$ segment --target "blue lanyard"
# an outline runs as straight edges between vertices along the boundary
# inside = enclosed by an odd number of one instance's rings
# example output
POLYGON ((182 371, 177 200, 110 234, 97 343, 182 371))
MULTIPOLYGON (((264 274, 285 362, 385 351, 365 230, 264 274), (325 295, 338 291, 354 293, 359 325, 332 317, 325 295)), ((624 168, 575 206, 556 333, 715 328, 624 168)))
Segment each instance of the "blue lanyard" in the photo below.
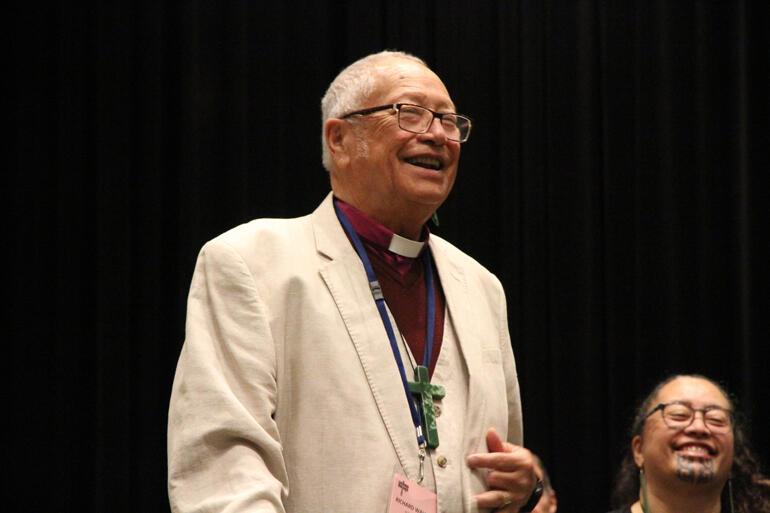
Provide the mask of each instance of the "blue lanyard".
MULTIPOLYGON (((351 240, 364 267, 372 294, 374 298, 383 323, 388 336, 393 354, 397 364, 402 383, 415 427, 418 444, 423 452, 426 445, 421 426, 422 422, 421 415, 410 392, 403 363, 393 329, 386 308, 384 297, 380 286, 362 243, 346 216, 335 202, 334 206, 337 216, 351 240)), ((435 316, 435 307, 434 288, 430 249, 426 244, 423 259, 426 283, 427 305, 427 330, 423 358, 423 365, 429 369, 434 334, 435 316)))

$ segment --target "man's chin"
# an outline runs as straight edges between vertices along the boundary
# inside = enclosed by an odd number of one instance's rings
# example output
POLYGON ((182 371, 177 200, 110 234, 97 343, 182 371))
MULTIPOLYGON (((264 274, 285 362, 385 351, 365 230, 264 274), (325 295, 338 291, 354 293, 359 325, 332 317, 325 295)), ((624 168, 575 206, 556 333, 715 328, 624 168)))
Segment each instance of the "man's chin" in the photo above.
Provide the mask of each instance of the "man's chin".
POLYGON ((678 454, 676 458, 676 475, 680 480, 694 484, 705 484, 713 481, 715 472, 715 463, 713 459, 709 457, 696 457, 678 454))

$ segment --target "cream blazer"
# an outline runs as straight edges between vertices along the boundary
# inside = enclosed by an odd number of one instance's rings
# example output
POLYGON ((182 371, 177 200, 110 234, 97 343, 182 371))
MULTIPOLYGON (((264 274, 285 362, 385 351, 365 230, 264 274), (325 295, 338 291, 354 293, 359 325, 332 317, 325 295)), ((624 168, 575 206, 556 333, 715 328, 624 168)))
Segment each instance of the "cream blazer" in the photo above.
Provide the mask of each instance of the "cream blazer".
MULTIPOLYGON (((208 242, 199 254, 188 298, 186 333, 173 384, 168 421, 168 484, 171 507, 174 512, 386 513, 394 472, 416 481, 418 472, 416 435, 395 361, 361 263, 335 215, 331 193, 312 214, 297 219, 259 219, 235 228, 208 242)), ((520 394, 508 331, 504 293, 500 282, 477 262, 437 236, 430 235, 430 246, 446 299, 445 339, 433 379, 447 389, 438 423, 440 446, 427 459, 429 478, 423 483, 437 491, 439 511, 450 513, 476 511, 472 497, 485 489, 483 472, 469 469, 463 460, 468 453, 486 451, 484 433, 491 426, 513 443, 522 444, 520 394)))

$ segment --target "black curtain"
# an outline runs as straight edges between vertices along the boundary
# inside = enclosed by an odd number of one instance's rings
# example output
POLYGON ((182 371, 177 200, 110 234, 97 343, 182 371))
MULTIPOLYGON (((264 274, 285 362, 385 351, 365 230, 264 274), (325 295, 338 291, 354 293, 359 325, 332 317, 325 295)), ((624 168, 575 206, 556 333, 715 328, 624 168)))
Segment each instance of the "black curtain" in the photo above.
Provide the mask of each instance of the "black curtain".
POLYGON ((765 1, 401 1, 355 2, 294 0, 290 2, 63 2, 12 6, 8 17, 10 154, 5 193, 6 310, 11 327, 5 363, 12 433, 4 449, 18 511, 167 511, 165 433, 168 401, 176 360, 183 341, 187 289, 198 249, 207 239, 251 218, 296 216, 310 212, 329 190, 328 179, 320 164, 320 96, 340 69, 359 57, 388 47, 422 56, 446 83, 460 111, 474 118, 474 132, 464 148, 457 182, 435 229, 501 277, 508 296, 511 332, 524 402, 526 445, 544 458, 565 512, 604 512, 634 405, 660 377, 676 372, 701 372, 726 384, 750 419, 756 453, 770 464, 770 374, 767 369, 769 332, 768 155, 768 9, 765 1))

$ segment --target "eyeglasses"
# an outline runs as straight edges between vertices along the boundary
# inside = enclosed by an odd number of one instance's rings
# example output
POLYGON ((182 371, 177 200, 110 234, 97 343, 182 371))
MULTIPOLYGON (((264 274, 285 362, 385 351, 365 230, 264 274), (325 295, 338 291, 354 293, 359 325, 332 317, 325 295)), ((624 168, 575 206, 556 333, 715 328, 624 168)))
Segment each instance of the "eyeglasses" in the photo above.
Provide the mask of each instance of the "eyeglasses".
POLYGON ((396 103, 355 111, 341 116, 341 120, 354 115, 366 115, 391 108, 397 113, 399 129, 418 134, 427 133, 435 118, 439 119, 447 138, 453 141, 463 143, 468 140, 471 128, 471 119, 465 116, 454 113, 439 113, 422 106, 405 103, 396 103))
POLYGON ((733 414, 730 410, 717 406, 713 406, 703 409, 696 409, 684 403, 675 401, 676 402, 663 403, 659 404, 644 417, 644 421, 660 409, 664 422, 668 427, 678 429, 683 429, 691 425, 694 420, 696 412, 701 412, 703 416, 703 421, 710 431, 717 433, 726 433, 732 428, 733 418, 733 414))

